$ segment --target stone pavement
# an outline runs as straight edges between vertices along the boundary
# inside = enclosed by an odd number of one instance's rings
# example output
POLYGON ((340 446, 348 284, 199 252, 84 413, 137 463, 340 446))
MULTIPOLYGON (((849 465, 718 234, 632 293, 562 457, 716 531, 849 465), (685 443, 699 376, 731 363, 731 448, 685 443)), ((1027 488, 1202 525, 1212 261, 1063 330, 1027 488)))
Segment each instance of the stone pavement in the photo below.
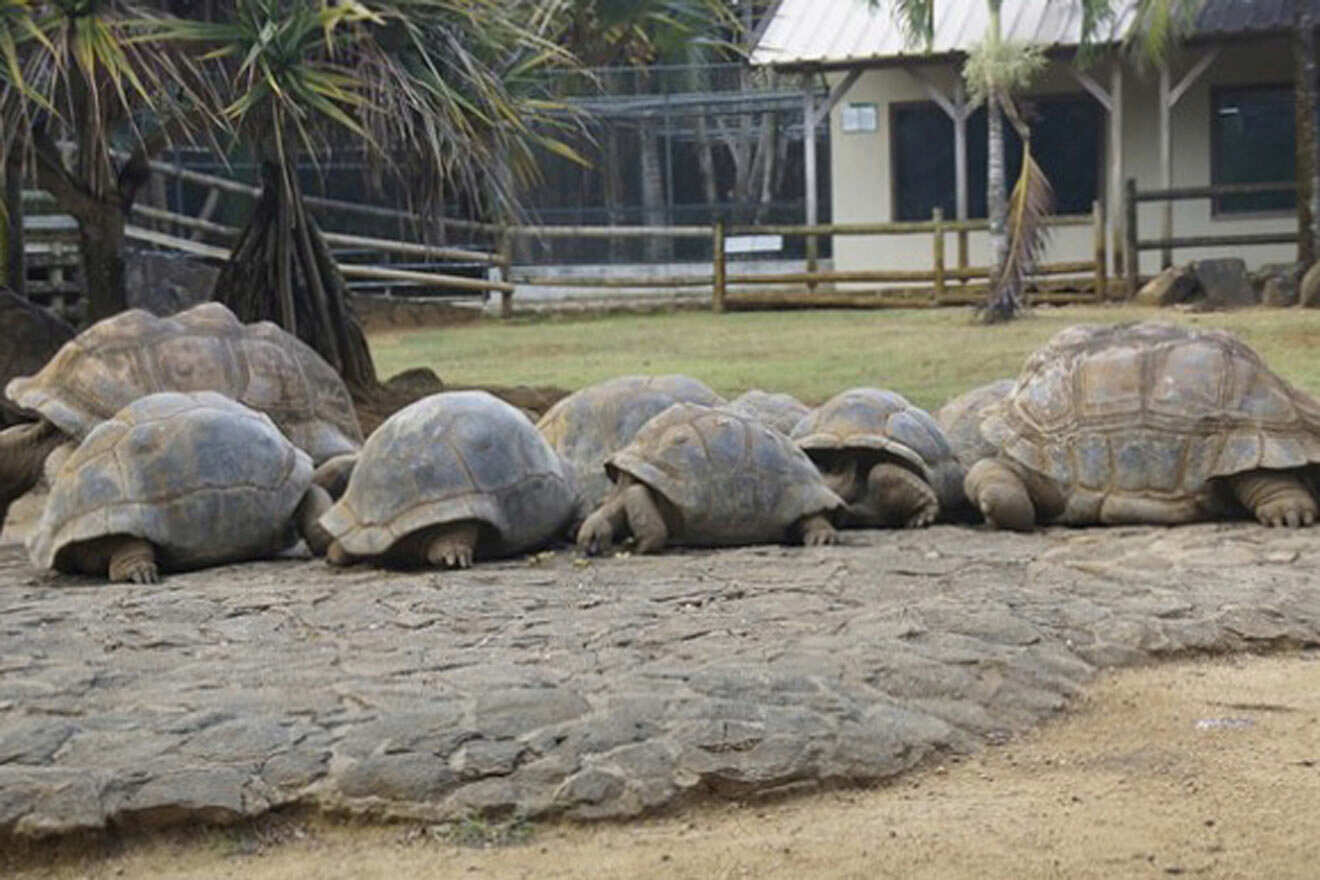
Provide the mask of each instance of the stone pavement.
POLYGON ((1098 668, 1143 662, 1158 655, 1320 645, 1320 530, 1274 531, 1244 523, 1165 528, 1057 529, 1025 536, 954 527, 909 532, 849 531, 846 547, 805 549, 773 546, 582 562, 567 552, 447 573, 386 573, 364 568, 336 571, 318 561, 280 560, 174 575, 156 586, 107 585, 32 570, 16 544, 0 545, 0 833, 37 834, 187 820, 232 820, 295 802, 373 814, 434 819, 476 809, 578 817, 623 817, 705 795, 738 797, 891 777, 941 750, 963 751, 1010 737, 1061 709, 1098 668))

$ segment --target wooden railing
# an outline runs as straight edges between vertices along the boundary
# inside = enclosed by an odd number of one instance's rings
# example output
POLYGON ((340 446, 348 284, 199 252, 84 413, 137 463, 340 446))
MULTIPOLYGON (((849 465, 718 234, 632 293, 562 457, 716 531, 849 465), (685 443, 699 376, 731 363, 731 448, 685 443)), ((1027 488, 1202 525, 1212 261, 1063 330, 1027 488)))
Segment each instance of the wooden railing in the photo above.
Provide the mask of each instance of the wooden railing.
POLYGON ((1139 286, 1139 252, 1160 249, 1162 267, 1166 268, 1172 264, 1172 252, 1174 248, 1232 246, 1270 244, 1296 244, 1297 231, 1189 236, 1173 236, 1172 231, 1172 212, 1166 209, 1172 201, 1194 199, 1214 199, 1228 196, 1296 192, 1296 182, 1282 182, 1243 184, 1225 184, 1138 191, 1134 177, 1125 181, 1125 286, 1128 297, 1135 295, 1139 286), (1163 219, 1164 233, 1161 237, 1144 239, 1139 236, 1137 204, 1141 202, 1164 202, 1166 207, 1163 219))

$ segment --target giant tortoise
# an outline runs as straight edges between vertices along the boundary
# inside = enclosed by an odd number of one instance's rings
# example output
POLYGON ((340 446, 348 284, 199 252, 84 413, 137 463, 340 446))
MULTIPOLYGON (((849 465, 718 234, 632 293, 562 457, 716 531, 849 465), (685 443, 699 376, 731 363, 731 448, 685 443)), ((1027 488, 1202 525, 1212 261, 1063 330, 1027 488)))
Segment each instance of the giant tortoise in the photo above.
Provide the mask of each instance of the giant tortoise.
POLYGON ((764 424, 785 434, 790 434, 799 421, 810 413, 810 408, 791 395, 780 392, 769 392, 759 389, 750 389, 727 404, 729 409, 760 421, 764 424))
POLYGON ((639 552, 654 552, 669 544, 723 546, 791 540, 810 545, 834 543, 837 537, 829 517, 844 504, 826 485, 809 458, 784 435, 757 420, 725 409, 684 403, 672 405, 646 423, 627 446, 609 458, 606 467, 616 486, 610 496, 580 527, 576 542, 585 553, 603 553, 617 537, 631 532, 639 552))
POLYGON ((1317 505, 1307 486, 1305 469, 1320 460, 1320 402, 1272 373, 1254 351, 1230 333, 1155 322, 1114 325, 1080 325, 1063 330, 1028 359, 1004 405, 991 410, 982 425, 983 434, 999 448, 997 457, 979 462, 966 475, 966 492, 993 527, 1028 530, 1038 523, 1178 523, 1218 517, 1245 510, 1267 525, 1309 526, 1317 516, 1317 505))
POLYGON ((991 408, 1000 405, 1012 390, 1015 384, 1015 379, 1000 379, 973 389, 946 402, 933 416, 944 432, 957 458, 964 468, 969 468, 982 459, 994 456, 998 450, 982 433, 981 425, 991 408))
POLYGON ((339 478, 340 457, 355 451, 363 442, 351 397, 342 379, 318 354, 300 340, 269 322, 244 325, 220 303, 206 303, 164 319, 141 310, 129 310, 95 324, 64 345, 37 374, 10 380, 4 392, 15 405, 40 413, 41 421, 12 427, 0 433, 0 524, 9 503, 37 483, 47 454, 59 446, 82 440, 93 428, 136 399, 159 391, 216 391, 270 416, 278 428, 318 466, 325 465, 315 481, 326 485, 339 478))
POLYGON ((313 552, 323 552, 329 539, 315 523, 331 504, 328 494, 313 482, 310 456, 290 443, 268 417, 215 392, 165 392, 142 397, 94 428, 58 470, 37 528, 28 541, 32 561, 39 566, 142 583, 155 582, 159 570, 179 570, 266 556, 291 546, 300 532, 313 552))
POLYGON ((961 488, 964 473, 941 429, 928 414, 894 392, 875 388, 853 388, 835 396, 800 421, 790 436, 819 467, 828 485, 848 503, 840 524, 860 527, 895 526, 918 527, 928 525, 941 515, 953 516, 966 504, 961 488))
POLYGON ((344 565, 363 560, 406 566, 468 567, 475 558, 497 558, 539 548, 565 530, 574 512, 576 499, 567 467, 520 410, 484 391, 436 393, 413 403, 388 418, 366 441, 343 495, 321 520, 333 539, 326 558, 333 564, 344 565))
MULTIPOLYGON (((12 378, 39 371, 62 345, 75 336, 75 330, 70 325, 47 310, 0 286, 0 388, 12 378)), ((0 426, 32 421, 34 414, 0 397, 0 426)))
POLYGON ((557 402, 536 424, 540 432, 571 468, 580 500, 580 512, 584 515, 599 505, 610 491, 611 484, 603 466, 610 456, 630 443, 639 429, 650 419, 675 403, 685 402, 714 406, 725 403, 724 399, 698 380, 684 375, 673 374, 656 376, 634 375, 613 378, 579 390, 557 402))

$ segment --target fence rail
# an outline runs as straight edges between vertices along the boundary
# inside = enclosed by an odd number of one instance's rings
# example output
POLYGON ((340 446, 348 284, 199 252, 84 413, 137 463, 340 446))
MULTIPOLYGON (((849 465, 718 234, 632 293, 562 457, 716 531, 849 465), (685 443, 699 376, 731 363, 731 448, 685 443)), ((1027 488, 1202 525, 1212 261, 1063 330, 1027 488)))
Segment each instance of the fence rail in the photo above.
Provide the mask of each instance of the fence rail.
POLYGON ((1296 181, 1241 184, 1223 184, 1143 190, 1137 189, 1135 178, 1127 178, 1124 191, 1125 227, 1124 263, 1125 273, 1125 290, 1128 297, 1134 296, 1139 286, 1139 256, 1141 251, 1160 250, 1161 264, 1165 269, 1172 264, 1172 251, 1176 248, 1236 246, 1270 244, 1295 244, 1299 239, 1295 231, 1191 236, 1174 236, 1172 232, 1172 212, 1166 209, 1171 202, 1180 200, 1211 199, 1233 196, 1296 192, 1296 181), (1163 220, 1164 234, 1157 238, 1139 238, 1137 205, 1142 202, 1163 202, 1166 208, 1163 220))

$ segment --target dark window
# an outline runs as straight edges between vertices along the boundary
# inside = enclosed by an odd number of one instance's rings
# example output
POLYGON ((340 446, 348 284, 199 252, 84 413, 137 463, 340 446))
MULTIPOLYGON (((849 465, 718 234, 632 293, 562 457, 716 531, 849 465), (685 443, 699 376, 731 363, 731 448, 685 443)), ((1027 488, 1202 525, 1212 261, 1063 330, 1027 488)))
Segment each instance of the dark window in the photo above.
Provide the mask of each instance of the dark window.
MULTIPOLYGON (((1033 153, 1055 189, 1056 214, 1088 213, 1100 190, 1101 112, 1096 102, 1085 95, 1020 99, 1019 107, 1031 129, 1033 153)), ((955 167, 952 120, 933 102, 894 105, 891 114, 894 210, 896 220, 929 220, 933 207, 941 207, 946 218, 955 217, 955 167)), ((970 218, 987 217, 987 116, 983 107, 968 119, 968 207, 970 218)), ((1021 167, 1022 144, 1011 124, 1004 120, 1007 186, 1010 192, 1021 167)))
MULTIPOLYGON (((1293 93, 1292 85, 1272 85, 1216 88, 1212 90, 1212 184, 1285 182, 1295 180, 1295 139, 1293 93)), ((1227 196, 1215 199, 1215 213, 1233 213, 1295 210, 1295 194, 1290 192, 1227 196)))

